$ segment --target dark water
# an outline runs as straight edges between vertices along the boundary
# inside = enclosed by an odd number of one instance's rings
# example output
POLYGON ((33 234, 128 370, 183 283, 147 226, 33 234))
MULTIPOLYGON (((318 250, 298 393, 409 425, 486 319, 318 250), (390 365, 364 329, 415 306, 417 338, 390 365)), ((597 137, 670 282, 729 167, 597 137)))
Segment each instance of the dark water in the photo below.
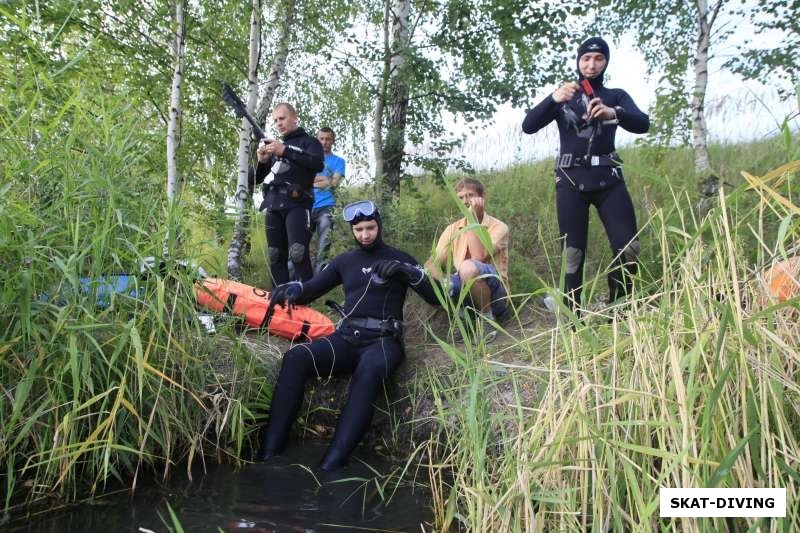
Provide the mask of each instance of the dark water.
POLYGON ((324 453, 324 445, 315 443, 295 445, 273 463, 248 465, 238 471, 229 466, 208 465, 206 475, 200 470, 193 473, 194 481, 189 481, 184 471, 173 470, 172 481, 159 485, 154 482, 140 483, 134 495, 124 493, 96 499, 92 504, 86 503, 25 518, 15 516, 5 530, 15 532, 60 532, 167 531, 172 524, 166 504, 171 506, 185 531, 228 531, 243 532, 295 531, 308 532, 331 531, 418 531, 430 529, 432 518, 429 494, 419 486, 401 485, 389 501, 396 479, 379 488, 396 467, 378 459, 365 458, 369 467, 354 459, 353 465, 333 474, 305 470, 301 465, 314 466, 324 453))

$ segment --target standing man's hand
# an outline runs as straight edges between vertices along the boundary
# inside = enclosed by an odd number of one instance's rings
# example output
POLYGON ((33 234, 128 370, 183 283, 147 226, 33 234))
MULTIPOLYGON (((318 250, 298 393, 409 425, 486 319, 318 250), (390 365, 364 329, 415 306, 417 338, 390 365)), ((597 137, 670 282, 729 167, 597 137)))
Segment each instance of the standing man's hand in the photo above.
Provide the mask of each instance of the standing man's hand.
POLYGON ((616 111, 612 108, 603 104, 602 100, 599 98, 595 98, 590 100, 587 107, 587 113, 590 118, 604 120, 613 120, 616 116, 616 111))
POLYGON ((578 84, 574 82, 569 82, 562 85, 556 89, 552 95, 553 100, 557 103, 563 103, 567 102, 573 98, 576 93, 581 89, 578 84))
POLYGON ((315 177, 314 183, 313 187, 320 189, 328 189, 332 185, 332 181, 330 177, 319 174, 315 177))
POLYGON ((268 161, 272 154, 272 151, 269 146, 272 140, 268 139, 262 139, 259 144, 257 151, 257 155, 258 161, 262 163, 268 161))
POLYGON ((284 154, 285 148, 284 144, 280 141, 275 139, 263 139, 260 144, 257 153, 259 162, 266 162, 272 155, 281 156, 284 154))

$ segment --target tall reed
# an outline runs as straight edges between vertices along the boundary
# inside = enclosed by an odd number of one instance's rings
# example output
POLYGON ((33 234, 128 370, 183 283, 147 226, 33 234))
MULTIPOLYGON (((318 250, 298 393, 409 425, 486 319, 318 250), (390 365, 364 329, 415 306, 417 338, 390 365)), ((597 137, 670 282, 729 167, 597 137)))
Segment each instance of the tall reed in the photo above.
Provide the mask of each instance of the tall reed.
POLYGON ((454 374, 431 373, 427 379, 439 406, 436 421, 444 430, 428 448, 438 450, 439 461, 430 466, 439 529, 456 527, 474 531, 620 531, 795 530, 800 526, 798 441, 800 437, 800 329, 797 299, 776 306, 766 298, 757 271, 800 235, 799 209, 791 184, 800 165, 797 161, 763 177, 752 177, 730 194, 721 191, 717 208, 705 219, 695 220, 677 194, 674 209, 657 209, 649 223, 649 237, 661 250, 659 271, 650 273, 657 281, 640 280, 635 294, 623 303, 596 313, 587 312, 575 331, 562 309, 559 326, 547 331, 525 331, 516 339, 464 348, 440 341, 457 366, 454 374), (788 506, 786 519, 659 519, 659 487, 786 487, 788 506))

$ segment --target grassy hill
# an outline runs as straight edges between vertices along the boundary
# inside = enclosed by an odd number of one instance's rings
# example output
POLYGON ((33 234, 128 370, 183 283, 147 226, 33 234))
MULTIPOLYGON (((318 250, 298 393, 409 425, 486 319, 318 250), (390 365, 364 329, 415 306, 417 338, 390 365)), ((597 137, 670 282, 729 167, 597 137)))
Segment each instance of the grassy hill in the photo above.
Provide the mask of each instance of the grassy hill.
MULTIPOLYGON (((529 292, 545 285, 557 285, 560 266, 560 246, 555 210, 553 163, 548 161, 517 165, 499 172, 482 172, 474 175, 487 186, 489 194, 487 211, 507 223, 511 230, 510 278, 515 292, 529 292)), ((624 175, 633 199, 642 236, 642 270, 645 277, 660 263, 660 243, 647 237, 653 232, 650 222, 657 216, 672 222, 692 217, 691 208, 700 198, 697 180, 694 175, 692 150, 684 148, 661 151, 646 147, 631 147, 620 150, 624 163, 624 175)), ((436 183, 429 177, 416 177, 405 181, 400 197, 388 212, 385 239, 391 244, 408 251, 422 263, 429 256, 438 236, 446 225, 460 216, 451 187, 436 183)), ((746 144, 717 144, 710 147, 711 160, 718 163, 715 169, 729 193, 745 181, 740 171, 761 175, 785 162, 787 149, 780 137, 746 144)), ((246 281, 258 286, 269 287, 263 215, 255 214, 251 253, 245 260, 246 281)), ((587 277, 603 272, 611 259, 609 245, 595 210, 591 209, 589 245, 585 272, 587 277)), ((204 264, 213 272, 224 274, 226 249, 217 246, 211 229, 194 226, 197 241, 205 239, 204 264)), ((348 249, 354 243, 337 211, 332 256, 348 249)), ((357 199, 373 197, 369 187, 344 187, 338 191, 338 206, 357 199)), ((448 178, 451 186, 462 174, 451 174, 448 178)))

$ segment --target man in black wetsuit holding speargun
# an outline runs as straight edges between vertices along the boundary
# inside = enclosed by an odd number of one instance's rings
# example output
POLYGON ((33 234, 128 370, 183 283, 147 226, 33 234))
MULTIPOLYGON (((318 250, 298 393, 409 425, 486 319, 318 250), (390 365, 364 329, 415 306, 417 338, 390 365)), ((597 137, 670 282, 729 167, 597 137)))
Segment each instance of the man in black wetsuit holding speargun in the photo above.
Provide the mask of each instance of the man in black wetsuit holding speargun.
POLYGON ((332 335, 293 347, 284 356, 272 397, 270 418, 264 429, 258 460, 265 461, 280 453, 285 445, 289 429, 296 417, 302 402, 306 380, 311 377, 326 377, 352 374, 348 397, 339 419, 333 439, 320 465, 322 470, 333 470, 344 465, 369 426, 373 413, 373 404, 383 384, 404 358, 402 339, 403 331, 403 306, 409 286, 431 305, 438 305, 439 301, 425 272, 410 255, 383 242, 380 212, 372 201, 362 201, 345 206, 342 217, 350 224, 358 247, 334 258, 325 269, 306 282, 290 282, 276 288, 271 295, 271 305, 307 304, 341 284, 345 294, 343 317, 332 335))
POLYGON ((283 140, 263 139, 257 151, 259 162, 256 171, 256 183, 262 183, 264 199, 259 210, 266 210, 266 233, 271 277, 274 286, 289 282, 288 259, 292 260, 297 278, 304 280, 309 279, 313 274, 308 248, 311 235, 310 216, 313 200, 313 185, 316 174, 324 169, 322 145, 317 139, 308 135, 298 124, 298 118, 294 107, 287 103, 280 103, 274 109, 272 115, 275 126, 283 140))
POLYGON ((637 226, 633 204, 622 175, 621 160, 615 151, 614 141, 617 125, 633 133, 646 133, 649 128, 649 117, 637 108, 632 99, 624 90, 607 88, 603 84, 603 76, 609 61, 609 47, 603 39, 593 36, 578 47, 577 62, 580 83, 570 82, 562 85, 526 114, 522 127, 525 133, 533 134, 555 119, 560 133, 560 153, 556 161, 556 199, 559 228, 564 240, 565 266, 565 302, 574 309, 579 306, 588 231, 589 206, 594 204, 605 228, 617 265, 608 275, 610 302, 628 293, 632 282, 631 275, 636 273, 640 244, 637 237, 637 226))

